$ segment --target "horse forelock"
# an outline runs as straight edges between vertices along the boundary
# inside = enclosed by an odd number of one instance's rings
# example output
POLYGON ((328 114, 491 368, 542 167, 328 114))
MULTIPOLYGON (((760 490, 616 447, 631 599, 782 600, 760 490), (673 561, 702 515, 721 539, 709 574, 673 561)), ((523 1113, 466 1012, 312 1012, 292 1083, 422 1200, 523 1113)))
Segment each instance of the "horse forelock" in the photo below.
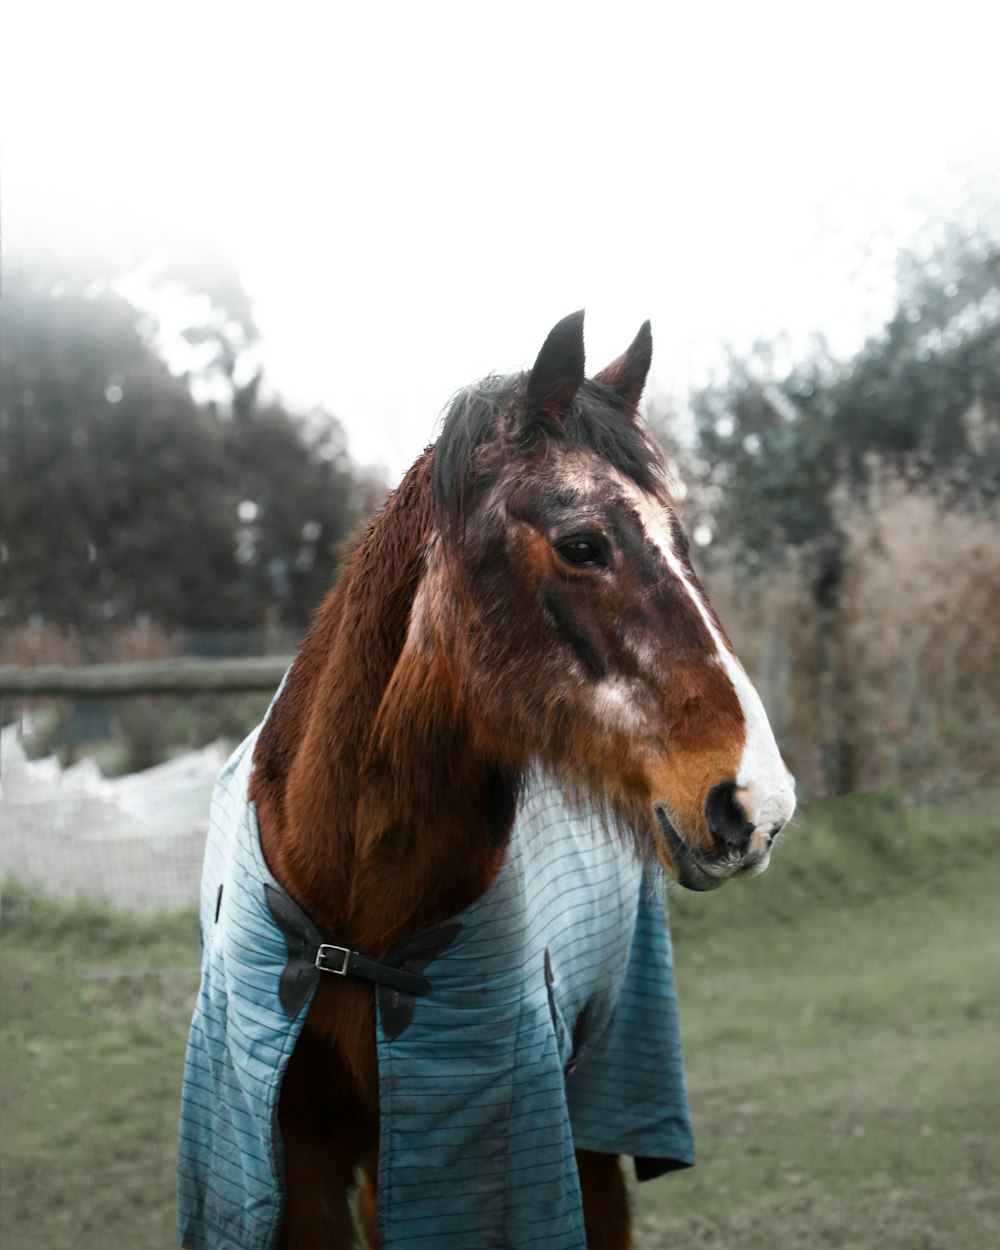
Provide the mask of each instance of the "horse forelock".
POLYGON ((550 450, 578 447, 591 453, 647 493, 667 504, 672 494, 671 479, 661 451, 624 400, 609 387, 597 381, 584 381, 562 421, 557 424, 536 420, 525 410, 527 373, 490 376, 456 393, 447 410, 434 451, 433 485, 434 503, 439 528, 444 534, 461 531, 470 512, 505 473, 531 462, 544 462, 550 450))

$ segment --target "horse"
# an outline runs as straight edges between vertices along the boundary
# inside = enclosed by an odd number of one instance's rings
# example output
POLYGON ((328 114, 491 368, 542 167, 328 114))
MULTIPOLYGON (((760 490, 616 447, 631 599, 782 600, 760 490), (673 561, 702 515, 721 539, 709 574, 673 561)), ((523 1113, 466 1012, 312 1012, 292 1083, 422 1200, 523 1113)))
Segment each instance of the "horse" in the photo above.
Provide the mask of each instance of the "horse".
MULTIPOLYGON (((248 797, 252 846, 237 863, 236 875, 257 874, 286 947, 269 949, 260 972, 246 952, 258 938, 236 938, 240 980, 280 987, 287 1016, 301 1022, 292 1047, 269 1035, 253 1012, 213 1006, 227 1033, 257 1033, 255 1057, 226 1088, 239 1100, 256 1079, 269 1081, 279 1130, 264 1151, 286 1184, 269 1243, 283 1250, 342 1250, 354 1244, 357 1223, 370 1248, 380 1245, 379 1158, 394 1149, 380 1096, 410 1097, 380 1066, 379 1051, 435 1000, 435 967, 465 918, 498 890, 520 810, 539 776, 552 778, 569 811, 591 810, 610 854, 700 892, 765 870, 776 836, 795 810, 794 787, 760 701, 692 568, 666 461, 638 412, 653 352, 648 321, 620 358, 586 378, 582 311, 556 324, 527 372, 489 377, 455 395, 436 442, 417 459, 347 557, 258 733, 239 762, 238 786, 248 797)), ((565 1174, 580 1185, 564 1242, 551 1235, 540 1244, 623 1250, 630 1244, 628 1204, 618 1152, 573 1146, 565 1174)), ((516 1243, 499 1225, 474 1236, 443 1221, 431 1241, 465 1250, 516 1243)), ((206 869, 202 899, 203 943, 229 902, 206 869)), ((189 1080, 205 1085, 207 1068, 195 1057, 189 1080)), ((537 958, 552 989, 548 947, 537 958)), ((502 1113, 482 1137, 506 1132, 502 1113)), ((203 1245, 189 1228, 182 1245, 203 1245)), ((480 991, 464 987, 461 1008, 480 991)), ((431 1108, 451 1106, 445 1090, 431 1108)))

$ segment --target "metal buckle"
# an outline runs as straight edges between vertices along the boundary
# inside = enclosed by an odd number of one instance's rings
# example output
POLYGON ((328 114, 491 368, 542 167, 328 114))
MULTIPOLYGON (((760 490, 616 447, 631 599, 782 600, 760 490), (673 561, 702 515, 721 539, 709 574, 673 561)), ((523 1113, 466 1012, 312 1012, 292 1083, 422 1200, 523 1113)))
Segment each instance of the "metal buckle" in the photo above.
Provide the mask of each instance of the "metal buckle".
POLYGON ((347 976, 348 964, 351 953, 350 949, 329 944, 321 944, 318 949, 315 961, 315 967, 321 971, 343 976, 347 976), (322 961, 328 952, 337 952, 343 956, 342 964, 340 968, 326 966, 322 961))

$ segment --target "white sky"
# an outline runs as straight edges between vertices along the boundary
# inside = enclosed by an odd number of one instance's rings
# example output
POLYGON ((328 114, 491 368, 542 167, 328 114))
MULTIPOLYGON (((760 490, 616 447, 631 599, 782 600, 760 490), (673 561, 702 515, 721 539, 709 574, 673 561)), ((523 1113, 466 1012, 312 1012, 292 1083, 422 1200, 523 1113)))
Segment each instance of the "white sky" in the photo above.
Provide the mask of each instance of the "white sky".
POLYGON ((138 225, 217 239, 233 255, 254 302, 270 381, 294 404, 324 403, 345 422, 353 455, 398 473, 431 437, 437 413, 453 390, 485 372, 528 366, 551 323, 586 306, 588 357, 595 371, 621 351, 648 315, 656 341, 653 387, 666 394, 702 377, 720 342, 820 330, 846 352, 890 310, 891 238, 907 239, 927 203, 949 204, 969 173, 1000 170, 999 6, 994 3, 660 3, 442 3, 432 0, 302 3, 35 3, 7 8, 0 31, 4 251, 57 228, 111 238, 138 225))

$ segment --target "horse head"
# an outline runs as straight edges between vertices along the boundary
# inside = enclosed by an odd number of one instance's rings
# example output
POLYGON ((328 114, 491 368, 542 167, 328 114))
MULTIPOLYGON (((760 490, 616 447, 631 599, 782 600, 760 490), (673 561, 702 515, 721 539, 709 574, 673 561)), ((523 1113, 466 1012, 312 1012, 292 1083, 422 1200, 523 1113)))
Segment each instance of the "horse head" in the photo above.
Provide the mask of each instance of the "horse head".
POLYGON ((479 750, 512 772, 538 765, 603 809, 647 853, 652 847, 673 878, 693 890, 712 889, 731 877, 754 875, 766 869, 774 837, 794 811, 793 781, 780 756, 760 698, 737 658, 690 564, 685 535, 672 502, 669 471, 637 408, 651 360, 652 340, 647 322, 624 354, 590 380, 585 377, 582 312, 555 325, 529 373, 488 379, 460 393, 452 403, 434 452, 434 526, 405 644, 441 666, 479 750))

